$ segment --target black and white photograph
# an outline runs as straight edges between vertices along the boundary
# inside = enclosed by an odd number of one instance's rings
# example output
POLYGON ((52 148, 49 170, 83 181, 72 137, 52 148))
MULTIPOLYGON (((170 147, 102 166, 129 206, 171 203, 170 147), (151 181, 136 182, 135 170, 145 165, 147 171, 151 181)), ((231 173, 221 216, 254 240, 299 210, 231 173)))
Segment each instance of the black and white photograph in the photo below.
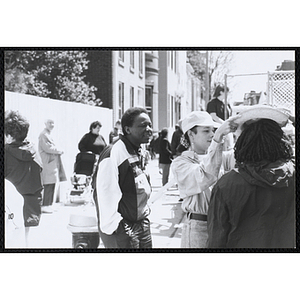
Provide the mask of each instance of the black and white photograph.
POLYGON ((1 261, 1 298, 30 300, 34 297, 45 299, 191 299, 195 298, 240 300, 264 299, 298 299, 299 242, 299 203, 297 195, 297 125, 299 86, 299 51, 298 14, 293 1, 278 2, 194 1, 175 2, 167 1, 89 1, 81 2, 55 1, 42 3, 34 1, 6 1, 2 3, 0 51, 1 68, 2 134, 1 261))
POLYGON ((219 249, 237 252, 272 249, 290 251, 296 248, 295 139, 295 48, 200 48, 187 47, 33 48, 4 48, 4 187, 5 195, 4 248, 8 251, 48 250, 91 251, 157 251, 166 250, 199 252, 219 249))

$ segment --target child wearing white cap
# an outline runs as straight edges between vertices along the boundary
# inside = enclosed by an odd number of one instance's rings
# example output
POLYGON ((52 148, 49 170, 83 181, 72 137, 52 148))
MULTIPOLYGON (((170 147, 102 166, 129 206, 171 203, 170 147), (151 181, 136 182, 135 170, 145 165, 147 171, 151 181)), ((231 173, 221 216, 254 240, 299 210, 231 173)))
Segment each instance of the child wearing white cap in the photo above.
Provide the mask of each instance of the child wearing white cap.
MULTIPOLYGON (((224 168, 220 171, 222 163, 226 157, 223 154, 223 141, 225 136, 230 132, 235 131, 237 126, 234 122, 239 116, 226 120, 223 124, 216 123, 208 113, 203 111, 194 111, 181 121, 181 125, 185 138, 183 142, 188 150, 184 152, 172 162, 171 169, 177 182, 180 195, 182 202, 182 208, 186 215, 186 219, 183 228, 181 242, 181 248, 206 248, 208 236, 207 227, 207 215, 211 192, 212 187, 216 182, 220 175, 224 173, 224 168), (214 128, 218 128, 215 132, 214 128)), ((228 171, 234 166, 234 158, 229 161, 227 159, 228 171)))

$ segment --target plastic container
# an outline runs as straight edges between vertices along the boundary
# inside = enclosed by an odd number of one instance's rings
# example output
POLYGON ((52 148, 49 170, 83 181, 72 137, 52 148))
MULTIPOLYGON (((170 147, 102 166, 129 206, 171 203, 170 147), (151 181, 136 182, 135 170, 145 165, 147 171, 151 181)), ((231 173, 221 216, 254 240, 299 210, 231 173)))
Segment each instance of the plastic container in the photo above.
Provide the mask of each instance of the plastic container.
POLYGON ((98 248, 100 240, 98 229, 97 219, 95 215, 95 207, 91 207, 91 209, 87 209, 83 210, 81 214, 74 214, 70 215, 70 218, 68 228, 72 234, 72 247, 76 249, 93 249, 98 248))

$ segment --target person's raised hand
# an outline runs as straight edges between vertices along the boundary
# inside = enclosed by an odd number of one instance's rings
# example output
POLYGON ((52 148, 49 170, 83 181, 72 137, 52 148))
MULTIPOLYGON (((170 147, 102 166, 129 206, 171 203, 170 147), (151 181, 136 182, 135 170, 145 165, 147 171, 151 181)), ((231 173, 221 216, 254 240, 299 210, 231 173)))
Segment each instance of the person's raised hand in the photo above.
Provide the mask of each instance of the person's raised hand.
POLYGON ((217 142, 219 143, 222 142, 224 135, 225 137, 228 133, 236 131, 238 124, 234 122, 241 117, 241 115, 237 115, 232 117, 231 117, 225 121, 224 122, 216 131, 213 139, 217 142))

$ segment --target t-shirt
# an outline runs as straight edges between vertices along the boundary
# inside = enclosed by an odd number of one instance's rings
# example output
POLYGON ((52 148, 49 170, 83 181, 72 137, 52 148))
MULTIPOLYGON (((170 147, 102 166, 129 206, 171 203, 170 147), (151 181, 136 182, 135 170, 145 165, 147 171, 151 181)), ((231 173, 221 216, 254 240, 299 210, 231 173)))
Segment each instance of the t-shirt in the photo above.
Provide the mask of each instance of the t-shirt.
MULTIPOLYGON (((225 120, 225 104, 220 100, 216 98, 215 98, 211 100, 210 100, 207 105, 207 111, 209 114, 212 113, 216 113, 217 116, 223 120, 225 120)), ((228 118, 231 114, 231 108, 229 104, 227 106, 227 116, 228 118)))

